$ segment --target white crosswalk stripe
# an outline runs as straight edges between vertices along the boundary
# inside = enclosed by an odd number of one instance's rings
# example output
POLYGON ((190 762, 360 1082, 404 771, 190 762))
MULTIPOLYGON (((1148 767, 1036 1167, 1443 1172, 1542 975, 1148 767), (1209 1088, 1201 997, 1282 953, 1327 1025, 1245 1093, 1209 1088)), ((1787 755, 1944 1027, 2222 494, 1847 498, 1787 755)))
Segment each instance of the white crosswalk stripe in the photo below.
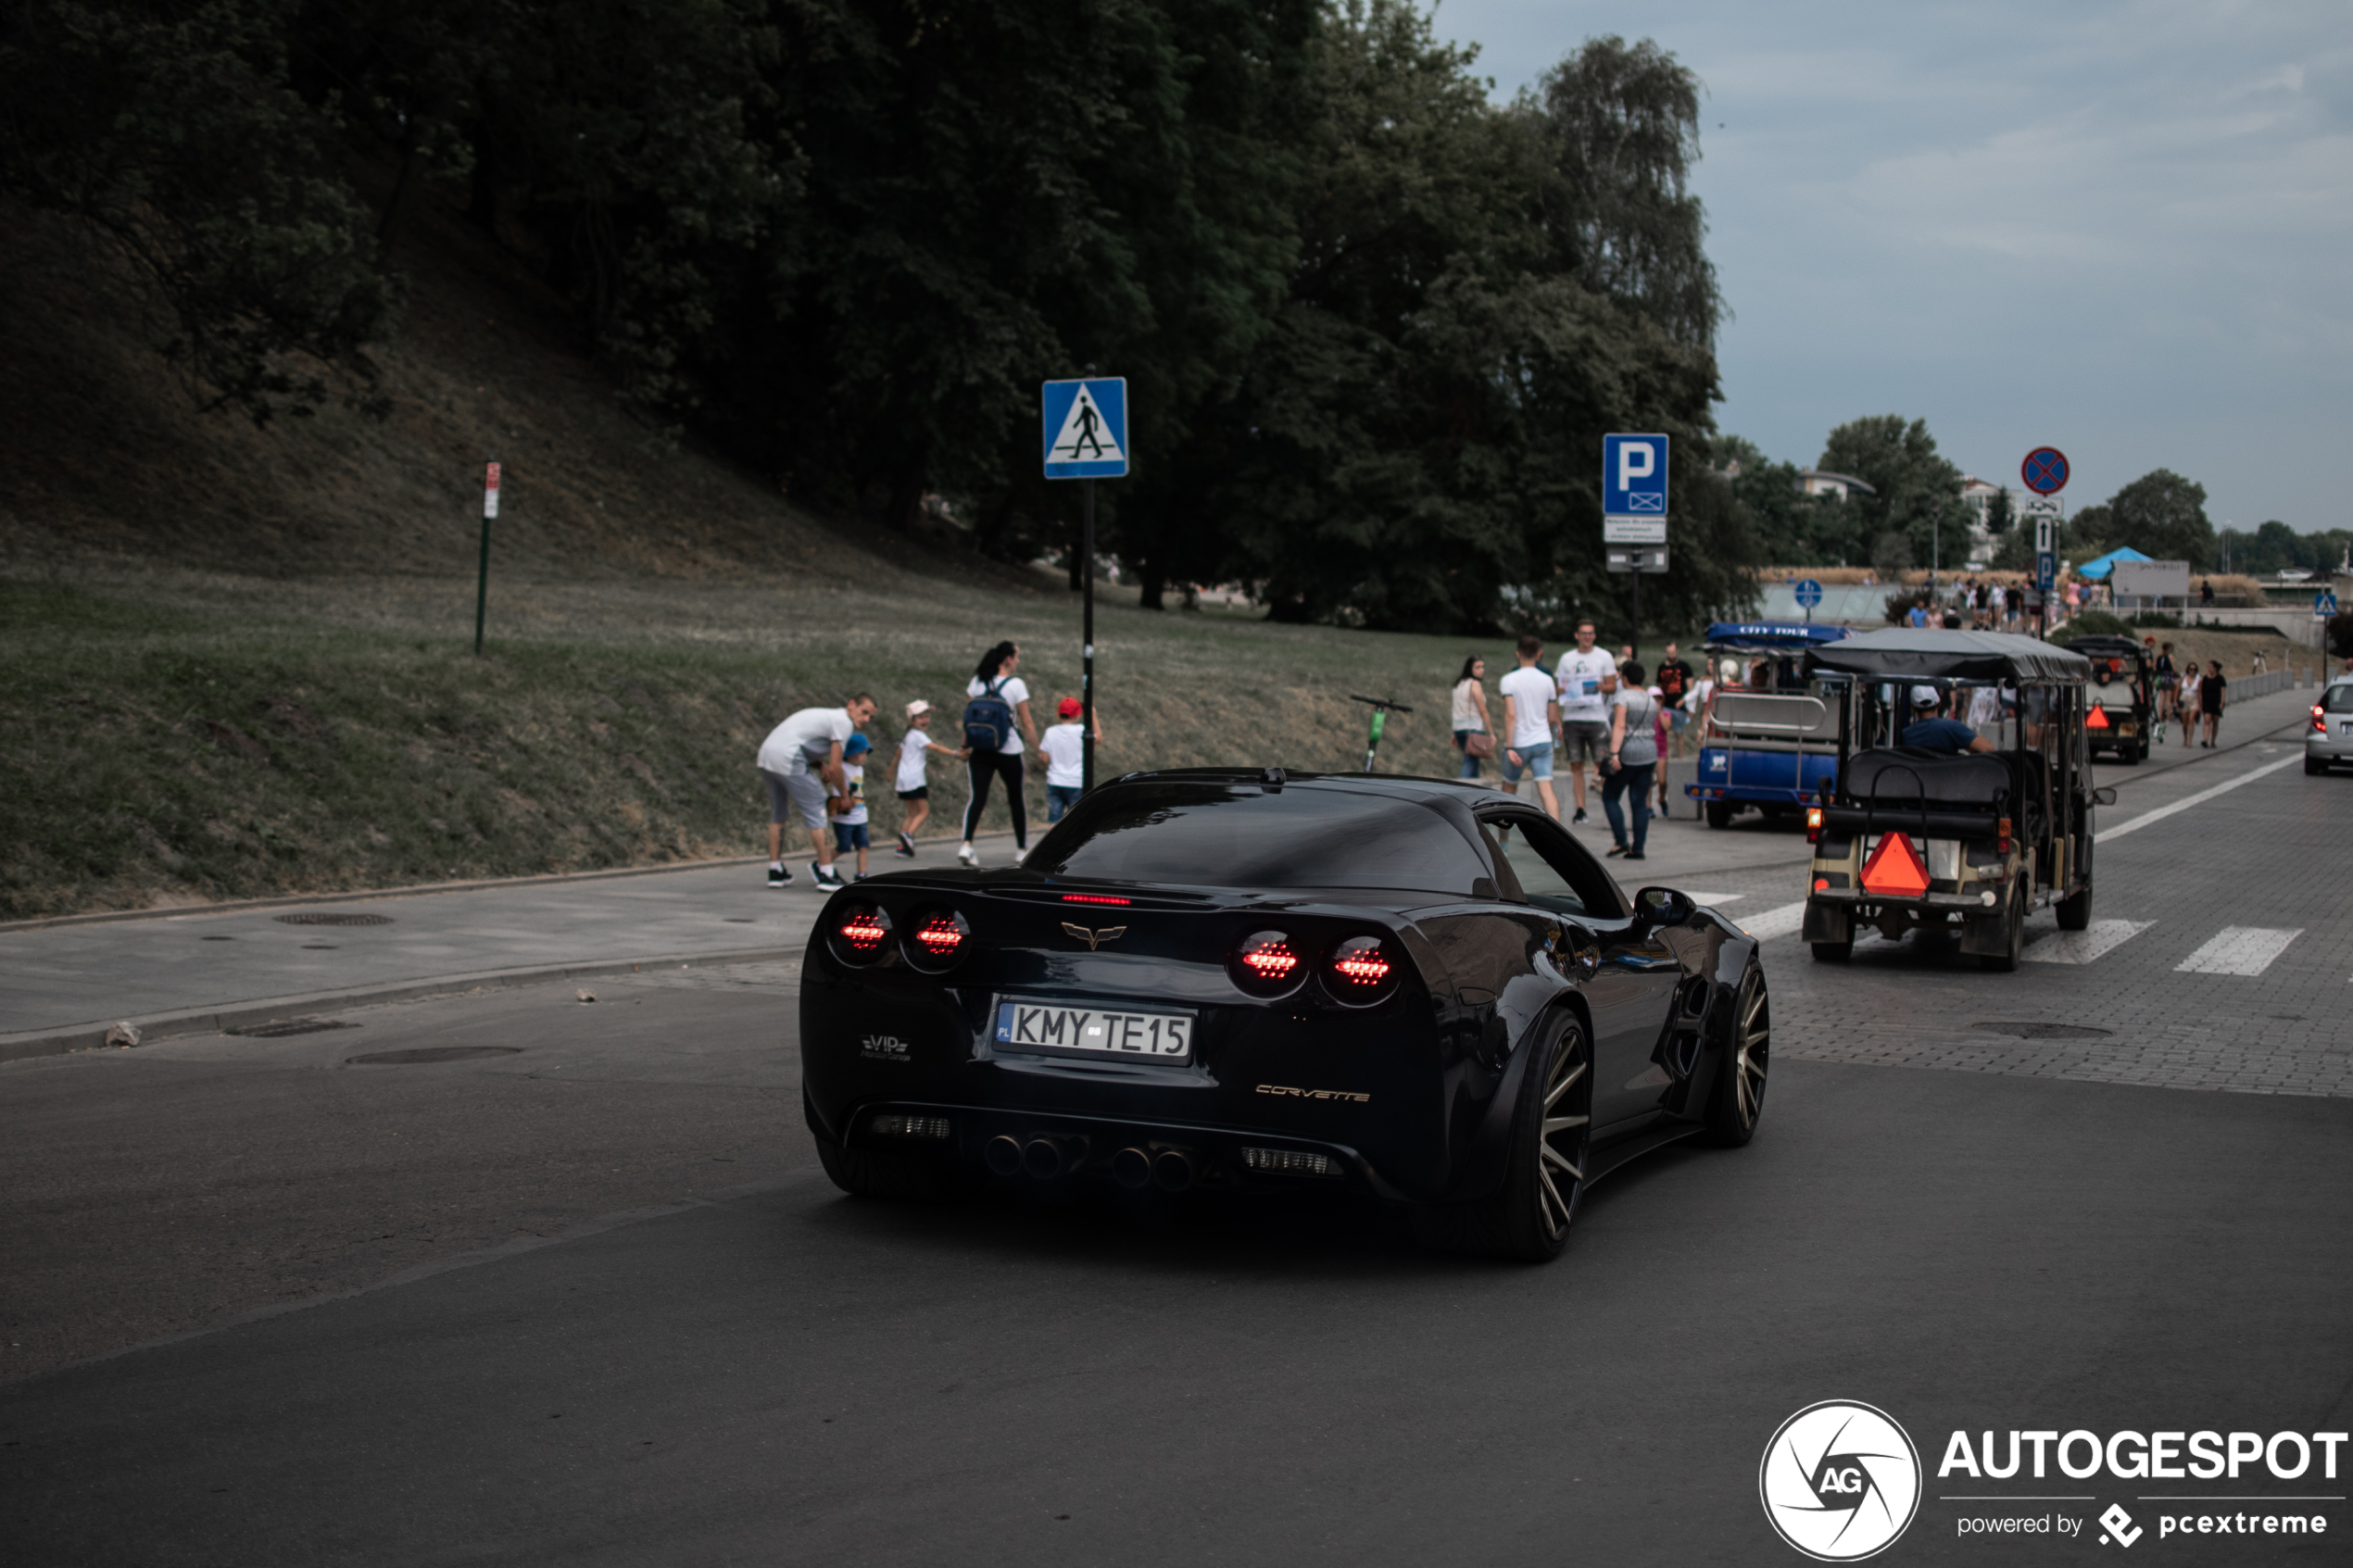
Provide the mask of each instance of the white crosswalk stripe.
POLYGON ((1739 922, 1746 933, 1760 942, 1798 931, 1802 928, 1806 903, 1802 901, 1782 906, 1743 919, 1739 922))
POLYGON ((2083 931, 2062 931, 2045 936, 2026 947, 2021 956, 2025 961, 2067 964, 2089 964, 2153 925, 2155 922, 2095 921, 2083 931))
POLYGON ((2176 966, 2177 972, 2245 976, 2259 976, 2303 930, 2227 926, 2176 966))

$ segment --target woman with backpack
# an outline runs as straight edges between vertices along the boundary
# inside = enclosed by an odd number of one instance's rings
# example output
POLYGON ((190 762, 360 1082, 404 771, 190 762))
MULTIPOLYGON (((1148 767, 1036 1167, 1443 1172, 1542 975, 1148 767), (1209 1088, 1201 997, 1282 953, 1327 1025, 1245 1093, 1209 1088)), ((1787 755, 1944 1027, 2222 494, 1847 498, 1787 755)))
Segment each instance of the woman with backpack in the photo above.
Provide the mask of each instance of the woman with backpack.
POLYGON ((1615 844, 1606 856, 1642 860, 1650 816, 1649 796, 1659 754, 1655 741, 1658 704, 1645 684, 1643 667, 1631 659, 1618 668, 1618 689, 1610 699, 1612 719, 1603 803, 1615 844), (1630 844, 1621 798, 1632 796, 1630 844))
POLYGON ((1021 656, 1015 644, 1004 640, 983 656, 968 686, 969 702, 964 716, 964 743, 971 754, 967 761, 971 793, 964 817, 960 862, 970 867, 978 865, 973 841, 987 803, 992 778, 1004 780, 1016 846, 1015 863, 1026 853, 1026 816, 1024 791, 1024 736, 1033 746, 1038 741, 1026 684, 1015 676, 1021 656))

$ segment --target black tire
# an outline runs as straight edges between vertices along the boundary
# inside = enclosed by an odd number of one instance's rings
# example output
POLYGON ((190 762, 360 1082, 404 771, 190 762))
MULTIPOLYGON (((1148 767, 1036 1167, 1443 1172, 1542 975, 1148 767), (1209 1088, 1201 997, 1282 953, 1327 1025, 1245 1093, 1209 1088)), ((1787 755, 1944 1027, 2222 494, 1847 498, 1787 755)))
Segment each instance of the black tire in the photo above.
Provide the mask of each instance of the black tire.
POLYGON ((1733 808, 1730 803, 1721 801, 1707 801, 1705 807, 1705 820, 1711 829, 1727 829, 1730 824, 1733 814, 1733 808))
POLYGON ((1813 958, 1817 962, 1836 963, 1845 963, 1851 960, 1854 941, 1851 935, 1846 940, 1836 942, 1815 942, 1810 944, 1813 958))
POLYGON ((1981 967, 1997 972, 2014 972, 2019 967, 2022 951, 2025 917, 2023 890, 2014 893, 2009 902, 2006 948, 2002 953, 1981 955, 1981 967))
POLYGON ((2087 929, 2092 920, 2094 898, 2094 869, 2091 841, 2087 835, 2084 863, 2082 869, 2082 884, 2077 892, 2054 905, 2057 924, 2062 931, 2079 932, 2087 929))
POLYGON ((1574 1018, 1562 1018, 1535 1045, 1514 1110, 1508 1152, 1501 1189, 1478 1204, 1428 1208, 1416 1212, 1415 1231, 1423 1242, 1529 1262, 1548 1262, 1562 1252, 1583 1192, 1591 1143, 1592 1059, 1585 1033, 1574 1018))
POLYGON ((896 1150, 847 1150, 836 1142, 821 1138, 814 1140, 824 1173, 843 1192, 858 1197, 893 1198, 931 1198, 945 1196, 952 1184, 937 1157, 896 1150))
POLYGON ((1742 1147, 1752 1139, 1762 1112, 1770 1057, 1770 1021, 1769 996, 1761 966, 1752 960, 1736 994, 1722 1050, 1722 1064, 1705 1123, 1707 1140, 1722 1147, 1742 1147))
POLYGON ((2309 776, 2323 775, 2328 770, 2328 763, 2324 760, 2308 757, 2304 760, 2304 771, 2309 776))

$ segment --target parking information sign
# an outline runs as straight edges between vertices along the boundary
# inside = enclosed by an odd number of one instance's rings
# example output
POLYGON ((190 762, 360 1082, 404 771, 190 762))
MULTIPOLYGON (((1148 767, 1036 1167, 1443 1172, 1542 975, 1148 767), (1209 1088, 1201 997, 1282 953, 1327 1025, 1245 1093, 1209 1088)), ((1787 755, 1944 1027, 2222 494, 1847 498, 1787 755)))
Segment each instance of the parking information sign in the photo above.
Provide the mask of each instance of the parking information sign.
POLYGON ((1049 479, 1121 478, 1128 474, 1126 383, 1123 377, 1044 382, 1041 390, 1041 419, 1044 445, 1043 474, 1049 479))
POLYGON ((1610 542, 1639 543, 1665 543, 1665 522, 1667 514, 1668 436, 1662 433, 1613 433, 1604 435, 1603 505, 1604 520, 1651 520, 1659 524, 1655 534, 1645 538, 1624 538, 1604 534, 1610 542))
POLYGON ((2057 572, 2057 557, 2055 551, 2044 550, 2037 555, 2035 579, 2038 589, 2047 595, 2054 587, 2057 572))

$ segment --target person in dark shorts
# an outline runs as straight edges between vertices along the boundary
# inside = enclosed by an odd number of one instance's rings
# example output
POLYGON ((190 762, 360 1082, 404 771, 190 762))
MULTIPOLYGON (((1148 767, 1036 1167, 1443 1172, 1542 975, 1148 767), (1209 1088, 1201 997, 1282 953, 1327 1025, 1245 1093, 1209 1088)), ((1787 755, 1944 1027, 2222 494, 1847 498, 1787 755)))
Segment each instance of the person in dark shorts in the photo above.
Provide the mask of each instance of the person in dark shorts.
POLYGON ((2205 748, 2212 748, 2216 744, 2220 720, 2226 705, 2226 689, 2228 684, 2219 661, 2210 660, 2198 687, 2199 705, 2204 722, 2205 738, 2201 745, 2205 748))
POLYGON ((962 761, 969 755, 966 751, 950 748, 935 743, 927 734, 934 709, 926 700, 919 698, 908 703, 906 710, 910 726, 900 744, 895 776, 896 792, 904 812, 894 854, 900 858, 916 858, 915 836, 930 811, 926 767, 928 757, 933 751, 962 761))

